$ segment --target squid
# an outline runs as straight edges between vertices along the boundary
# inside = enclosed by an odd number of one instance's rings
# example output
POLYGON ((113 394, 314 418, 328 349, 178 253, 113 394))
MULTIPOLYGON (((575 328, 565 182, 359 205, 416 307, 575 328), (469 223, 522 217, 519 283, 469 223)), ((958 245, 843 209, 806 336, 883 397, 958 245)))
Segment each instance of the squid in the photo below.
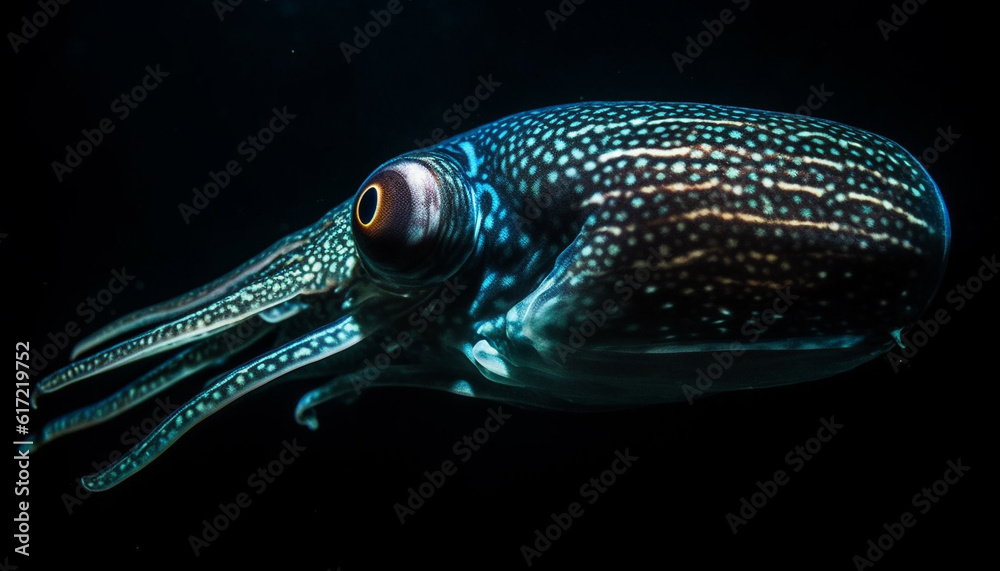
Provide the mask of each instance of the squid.
POLYGON ((216 371, 202 390, 162 421, 143 441, 101 471, 81 478, 87 490, 107 490, 142 469, 207 416, 276 379, 315 381, 294 410, 299 423, 316 430, 319 405, 332 401, 347 403, 374 387, 422 387, 534 408, 568 410, 623 408, 689 400, 693 386, 714 392, 769 387, 830 377, 860 365, 889 351, 928 306, 942 279, 952 233, 942 194, 923 166, 897 143, 865 131, 818 118, 708 104, 640 102, 584 102, 519 113, 387 161, 371 173, 354 196, 311 225, 284 238, 223 277, 176 298, 120 318, 77 344, 70 364, 39 381, 35 393, 42 396, 122 366, 165 353, 165 360, 104 400, 50 421, 36 437, 36 446, 113 417, 204 370, 216 371), (229 363, 246 352, 254 356, 241 364, 229 363))

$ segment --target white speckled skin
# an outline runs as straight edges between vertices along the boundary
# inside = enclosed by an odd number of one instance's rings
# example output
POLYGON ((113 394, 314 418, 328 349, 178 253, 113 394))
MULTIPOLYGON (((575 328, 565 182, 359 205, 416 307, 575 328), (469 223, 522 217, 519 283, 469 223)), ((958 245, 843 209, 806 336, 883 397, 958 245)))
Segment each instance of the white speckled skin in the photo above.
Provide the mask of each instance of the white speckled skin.
POLYGON ((357 196, 219 280, 176 299, 121 319, 81 343, 78 352, 94 348, 124 333, 160 325, 53 373, 37 386, 42 394, 135 360, 198 342, 103 402, 53 421, 43 431, 39 443, 109 418, 276 330, 284 345, 222 375, 163 422, 146 440, 105 470, 82 480, 89 489, 107 489, 142 468, 193 425, 238 397, 280 376, 339 376, 302 398, 298 420, 315 428, 314 406, 329 399, 353 399, 366 386, 421 386, 537 407, 574 408, 633 406, 684 399, 684 387, 722 351, 740 359, 713 391, 782 384, 830 376, 873 358, 891 346, 894 335, 917 320, 941 281, 950 239, 948 215, 936 185, 911 155, 887 138, 816 118, 702 104, 598 103, 566 105, 517 114, 387 162, 369 176, 357 196), (263 315, 260 330, 234 346, 219 339, 263 315), (342 368, 359 357, 340 352, 355 345, 376 363, 357 373, 342 368), (361 214, 359 197, 371 190, 378 193, 377 207, 361 214))

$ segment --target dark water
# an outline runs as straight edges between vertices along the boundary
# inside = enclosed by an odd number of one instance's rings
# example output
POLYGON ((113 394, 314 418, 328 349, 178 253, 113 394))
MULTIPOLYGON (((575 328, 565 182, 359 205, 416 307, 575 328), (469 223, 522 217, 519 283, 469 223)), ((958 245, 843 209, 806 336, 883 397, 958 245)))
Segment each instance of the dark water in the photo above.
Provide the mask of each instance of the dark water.
MULTIPOLYGON (((556 0, 533 3, 404 1, 389 23, 347 63, 342 47, 389 2, 242 2, 220 20, 211 2, 103 2, 98 6, 76 0, 64 6, 25 44, 7 50, 11 104, 0 249, 10 310, 2 328, 8 345, 25 340, 40 348, 71 322, 85 335, 115 317, 203 284, 345 200, 375 166, 441 131, 450 135, 522 110, 583 100, 698 101, 813 114, 889 136, 916 154, 937 144, 942 151, 925 155, 951 212, 955 240, 944 285, 926 316, 941 308, 951 320, 897 373, 883 358, 826 381, 618 413, 580 415, 503 409, 511 418, 465 463, 453 444, 482 426, 494 404, 426 391, 371 391, 353 406, 324 408, 318 433, 296 426, 291 414, 302 387, 280 385, 250 396, 201 424, 145 471, 111 491, 76 500, 74 480, 122 445, 123 433, 154 413, 151 403, 102 427, 61 440, 30 459, 30 558, 5 552, 10 569, 115 568, 359 569, 410 566, 465 569, 524 568, 521 549, 576 500, 584 510, 531 566, 689 569, 750 565, 786 569, 848 569, 908 510, 917 521, 875 562, 875 569, 906 569, 918 563, 964 569, 986 540, 994 474, 986 444, 993 402, 982 388, 996 382, 995 329, 999 282, 989 282, 959 309, 947 291, 966 282, 997 249, 997 217, 982 139, 993 102, 978 76, 961 68, 990 37, 985 14, 955 2, 904 3, 913 14, 885 39, 876 22, 893 17, 892 2, 785 3, 584 1, 553 29, 544 12, 560 10, 556 0), (402 526, 392 508, 446 460, 458 460, 458 471, 402 526), (178 208, 235 158, 244 169, 187 224, 178 208), (242 492, 252 501, 196 558, 189 541, 242 492), (115 128, 60 182, 52 166, 105 119, 115 128), (727 519, 780 469, 789 479, 734 535, 727 519), (295 117, 250 163, 237 147, 284 108, 295 117), (722 32, 679 70, 672 55, 729 8, 733 22, 709 25, 722 32), (581 485, 613 465, 616 449, 639 458, 603 493, 581 492, 581 485), (807 462, 788 457, 831 417, 844 427, 807 462), (306 448, 264 489, 247 478, 281 456, 284 441, 306 448), (93 313, 77 306, 101 291, 121 268, 135 279, 93 313), (971 469, 955 483, 930 491, 936 501, 912 500, 959 460, 971 469), (476 93, 482 78, 494 85, 464 118, 443 112, 476 93), (117 99, 145 79, 153 89, 132 109, 117 99)), ((30 424, 96 399, 144 369, 140 366, 45 399, 30 424)), ((7 11, 5 29, 16 34, 39 5, 23 1, 7 11)), ((69 350, 60 350, 46 371, 66 364, 69 350)), ((198 388, 190 385, 170 395, 178 403, 198 388)))

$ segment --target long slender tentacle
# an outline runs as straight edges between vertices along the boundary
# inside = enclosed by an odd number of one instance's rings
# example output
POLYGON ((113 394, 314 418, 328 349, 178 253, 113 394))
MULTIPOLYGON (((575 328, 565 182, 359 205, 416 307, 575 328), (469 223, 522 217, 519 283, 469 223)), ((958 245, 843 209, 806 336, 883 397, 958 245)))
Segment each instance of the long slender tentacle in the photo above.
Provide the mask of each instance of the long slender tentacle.
POLYGON ((295 284, 297 274, 289 270, 250 285, 184 318, 166 324, 100 352, 88 358, 65 367, 39 382, 37 392, 42 394, 53 392, 78 381, 121 366, 139 359, 150 356, 202 339, 220 331, 234 326, 244 319, 290 301, 302 292, 301 288, 288 285, 295 284))
POLYGON ((110 323, 78 342, 72 352, 71 359, 75 360, 82 354, 110 340, 124 334, 185 315, 193 309, 219 299, 224 296, 231 293, 259 274, 265 268, 276 260, 299 247, 303 244, 304 230, 287 237, 229 273, 203 286, 167 301, 128 314, 110 323))
POLYGON ((376 386, 390 386, 381 377, 392 378, 391 386, 409 386, 425 388, 435 388, 439 390, 447 391, 455 385, 454 376, 437 368, 420 365, 391 367, 391 374, 380 370, 379 375, 373 379, 364 377, 364 372, 360 372, 338 376, 303 395, 296 406, 295 415, 297 423, 317 431, 319 424, 315 408, 332 400, 346 404, 353 402, 363 391, 376 386), (416 380, 417 375, 436 375, 427 382, 422 382, 428 379, 416 380))
POLYGON ((82 478, 83 486, 92 491, 101 491, 111 488, 147 465, 187 431, 198 423, 238 398, 289 372, 340 352, 359 342, 372 331, 364 332, 352 316, 348 315, 329 325, 312 332, 223 375, 208 388, 176 410, 169 416, 140 443, 102 471, 82 478))
MULTIPOLYGON (((402 365, 386 369, 373 379, 367 379, 360 373, 339 376, 303 395, 296 406, 295 417, 298 423, 315 431, 320 427, 315 408, 329 401, 338 401, 346 404, 352 402, 363 392, 371 388, 404 387, 435 390, 462 396, 494 400, 499 402, 517 404, 530 408, 537 408, 540 402, 546 402, 545 397, 530 391, 488 381, 480 377, 478 373, 467 368, 443 368, 439 365, 402 365)), ((561 408, 560 404, 554 401, 551 408, 561 408)))
MULTIPOLYGON (((253 283, 245 284, 244 273, 238 270, 240 288, 184 317, 160 326, 68 366, 41 380, 33 396, 54 391, 80 380, 117 367, 206 337, 252 315, 277 307, 300 296, 343 290, 351 283, 358 264, 349 238, 350 232, 349 202, 328 212, 319 222, 297 234, 300 239, 281 242, 252 264, 254 269, 270 260, 264 269, 255 274, 253 283)), ((217 288, 210 294, 204 294, 198 299, 216 298, 217 288)), ((172 313, 172 309, 156 314, 161 317, 172 313)), ((101 340, 117 334, 102 334, 101 340)))
POLYGON ((46 424, 39 435, 34 440, 34 450, 57 438, 113 418, 154 397, 180 381, 202 370, 219 366, 229 357, 273 331, 274 325, 265 323, 244 337, 225 334, 211 338, 186 349, 98 403, 73 411, 46 424))

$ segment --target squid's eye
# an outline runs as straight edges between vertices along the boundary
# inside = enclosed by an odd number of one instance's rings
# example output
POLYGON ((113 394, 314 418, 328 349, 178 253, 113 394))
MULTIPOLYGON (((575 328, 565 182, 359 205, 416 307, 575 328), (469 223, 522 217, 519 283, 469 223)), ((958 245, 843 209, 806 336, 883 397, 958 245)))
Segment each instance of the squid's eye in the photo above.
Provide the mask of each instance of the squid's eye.
POLYGON ((449 158, 433 155, 395 160, 377 169, 359 189, 352 208, 352 229, 362 263, 378 284, 388 289, 403 290, 427 286, 453 275, 470 254, 478 234, 479 214, 472 187, 456 163, 449 158))

